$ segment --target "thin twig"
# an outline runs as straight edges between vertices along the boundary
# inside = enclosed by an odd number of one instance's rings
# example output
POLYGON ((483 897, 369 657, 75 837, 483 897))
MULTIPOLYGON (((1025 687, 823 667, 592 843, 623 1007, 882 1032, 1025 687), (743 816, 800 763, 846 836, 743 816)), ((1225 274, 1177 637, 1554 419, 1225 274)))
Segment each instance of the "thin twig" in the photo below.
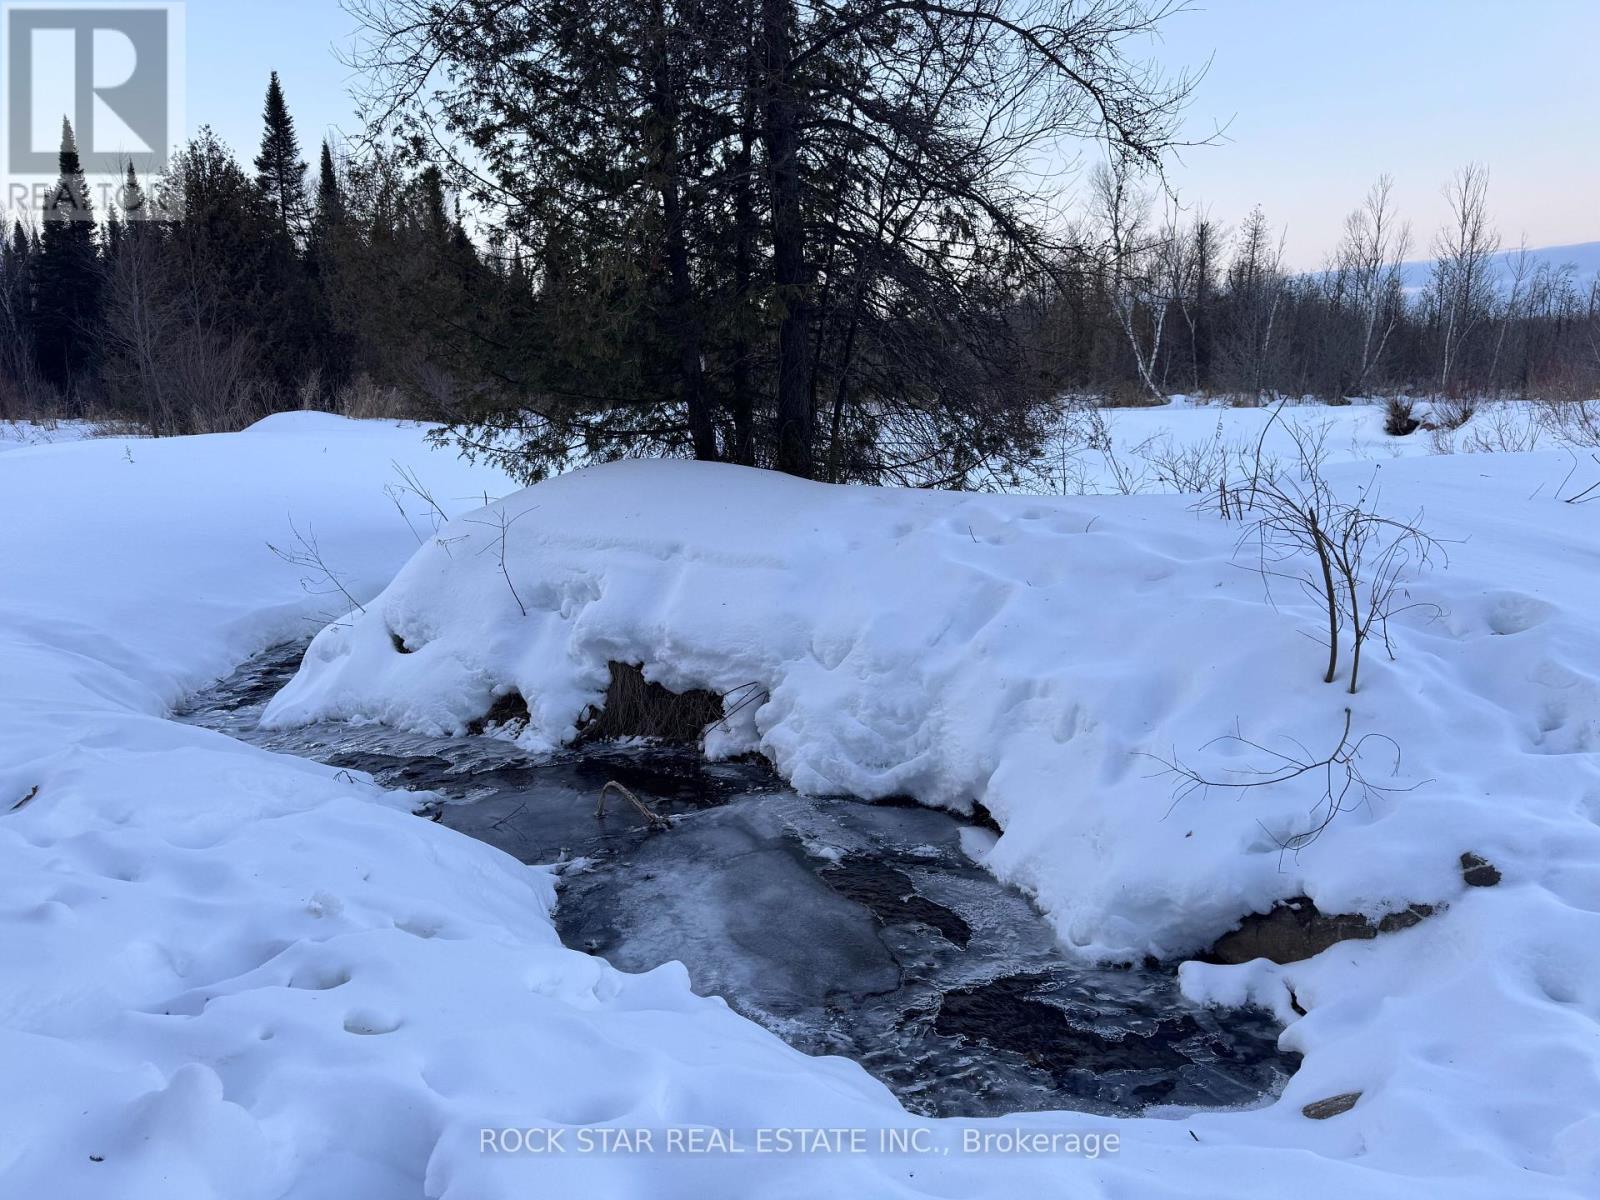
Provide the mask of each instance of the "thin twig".
POLYGON ((1162 766, 1156 777, 1175 776, 1172 807, 1199 791, 1204 797, 1212 788, 1239 792, 1286 783, 1303 776, 1320 773, 1323 782, 1320 797, 1310 810, 1311 825, 1306 829, 1283 839, 1261 826, 1282 852, 1295 852, 1311 844, 1329 827, 1338 814, 1356 805, 1346 802, 1354 795, 1369 806, 1374 795, 1410 792, 1430 781, 1425 780, 1406 786, 1378 784, 1366 778, 1359 761, 1369 742, 1384 742, 1392 751, 1391 775, 1398 772, 1402 758, 1398 743, 1387 734, 1371 733, 1352 737, 1352 710, 1346 706, 1342 730, 1333 751, 1319 758, 1291 738, 1297 754, 1283 753, 1235 733, 1210 740, 1201 750, 1220 743, 1232 743, 1257 751, 1272 760, 1270 766, 1236 769, 1234 773, 1247 778, 1219 779, 1206 776, 1175 756, 1168 758, 1141 752, 1141 757, 1150 758, 1162 766))
POLYGON ((344 597, 353 611, 365 612, 364 608, 348 589, 338 574, 326 564, 313 528, 308 524, 304 533, 290 519, 290 527, 297 546, 286 549, 267 543, 269 550, 281 559, 297 567, 314 571, 315 575, 302 576, 301 587, 310 594, 326 595, 336 593, 344 597))

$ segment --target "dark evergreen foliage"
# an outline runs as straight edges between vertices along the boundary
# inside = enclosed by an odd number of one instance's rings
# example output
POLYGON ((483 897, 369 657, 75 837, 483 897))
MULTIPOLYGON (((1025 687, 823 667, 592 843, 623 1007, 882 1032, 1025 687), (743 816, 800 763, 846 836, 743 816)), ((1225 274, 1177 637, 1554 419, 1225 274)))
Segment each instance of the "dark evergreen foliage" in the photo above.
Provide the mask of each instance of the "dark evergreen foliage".
POLYGON ((64 118, 59 156, 59 176, 44 213, 40 252, 33 269, 33 309, 31 323, 35 358, 44 380, 70 398, 78 396, 94 363, 100 288, 100 263, 93 209, 71 125, 64 118))
POLYGON ((292 117, 287 108, 278 75, 274 70, 271 75, 263 110, 264 129, 260 150, 253 162, 257 172, 256 181, 272 210, 280 233, 287 238, 297 238, 303 233, 308 214, 304 180, 307 164, 300 159, 300 151, 292 117))

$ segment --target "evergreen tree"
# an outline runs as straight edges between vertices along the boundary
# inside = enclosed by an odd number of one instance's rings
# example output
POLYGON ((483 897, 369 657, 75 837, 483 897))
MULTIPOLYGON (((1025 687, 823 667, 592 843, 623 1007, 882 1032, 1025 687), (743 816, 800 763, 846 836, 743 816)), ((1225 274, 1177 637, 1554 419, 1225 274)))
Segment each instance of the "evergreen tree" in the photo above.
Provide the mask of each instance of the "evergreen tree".
POLYGON ((293 121, 287 109, 279 77, 271 73, 263 114, 265 126, 259 155, 254 160, 258 188, 270 211, 278 233, 267 248, 257 284, 263 322, 253 330, 263 349, 263 363, 280 393, 295 393, 314 366, 317 336, 307 270, 295 251, 311 220, 305 186, 306 163, 302 160, 293 121))
POLYGON ((106 218, 106 253, 108 258, 114 259, 129 228, 135 223, 145 220, 148 215, 148 202, 132 162, 127 167, 124 183, 118 194, 116 206, 109 209, 106 218))
POLYGON ((179 274, 187 288, 204 295, 205 304, 193 300, 189 307, 213 309, 215 324, 233 336, 250 335, 259 342, 256 332, 273 314, 271 257, 276 213, 211 128, 205 125, 173 158, 163 185, 175 217, 169 230, 179 274))
POLYGON ((447 241, 450 223, 447 213, 442 174, 436 166, 428 165, 421 173, 418 179, 419 216, 424 237, 429 241, 441 246, 447 241))
POLYGON ((45 380, 64 391, 71 391, 82 383, 92 362, 101 282, 93 212, 71 125, 64 118, 59 163, 59 177, 44 213, 42 241, 35 274, 34 326, 37 361, 45 380))
POLYGON ((311 369, 315 371, 324 402, 331 401, 353 376, 356 345, 345 310, 344 266, 350 249, 351 232, 347 226, 348 208, 330 147, 325 139, 321 145, 318 180, 310 227, 305 264, 309 297, 311 369))
POLYGON ((13 226, 12 235, 4 250, 4 268, 8 273, 15 269, 17 263, 27 263, 33 247, 23 222, 19 221, 13 226))
POLYGON ((130 162, 127 168, 125 182, 119 197, 119 204, 126 222, 131 222, 148 219, 149 215, 149 201, 137 175, 134 165, 130 162))
POLYGON ((312 241, 326 242, 345 222, 346 208, 329 143, 325 139, 321 145, 318 182, 312 220, 312 241))
POLYGON ((307 164, 299 159, 300 152, 292 118, 287 109, 278 75, 274 70, 271 75, 263 113, 265 125, 260 152, 254 160, 258 185, 274 211, 280 232, 292 238, 303 232, 307 206, 304 181, 307 164))
POLYGON ((682 3, 462 0, 446 5, 374 1, 360 11, 381 52, 370 58, 394 128, 424 157, 432 130, 444 128, 479 155, 470 168, 442 160, 487 221, 497 219, 541 263, 536 330, 510 337, 474 329, 458 343, 477 352, 484 380, 459 427, 473 445, 505 435, 520 468, 562 463, 575 440, 606 454, 656 450, 767 463, 798 475, 908 483, 908 468, 942 483, 979 477, 981 462, 1030 445, 1035 385, 1021 375, 1012 298, 1020 276, 1050 270, 1067 243, 1044 219, 1054 205, 1047 181, 1018 168, 1061 140, 1101 140, 1120 156, 1154 165, 1172 145, 1187 83, 1168 84, 1126 55, 1159 21, 1165 7, 1126 0, 951 7, 921 0, 862 6, 846 0, 686 0, 682 3))
POLYGON ((29 401, 36 373, 32 321, 32 279, 36 248, 22 222, 14 224, 10 240, 0 243, 0 415, 21 416, 24 412, 24 402, 29 401))

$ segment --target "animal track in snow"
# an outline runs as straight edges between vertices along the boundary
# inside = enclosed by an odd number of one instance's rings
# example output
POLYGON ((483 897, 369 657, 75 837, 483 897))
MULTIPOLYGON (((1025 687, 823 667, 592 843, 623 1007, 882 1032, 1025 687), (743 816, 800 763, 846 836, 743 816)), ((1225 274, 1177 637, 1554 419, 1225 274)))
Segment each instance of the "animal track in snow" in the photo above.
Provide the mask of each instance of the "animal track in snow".
POLYGON ((344 1020, 343 1027, 349 1033, 366 1036, 386 1034, 395 1031, 403 1022, 399 1015, 368 1009, 357 1009, 350 1012, 344 1020))
POLYGON ((342 967, 331 965, 312 965, 300 968, 290 978, 288 987, 306 990, 332 990, 350 982, 351 974, 342 967))
POLYGON ((1535 597, 1513 592, 1504 592, 1491 596, 1485 615, 1485 620, 1490 632, 1498 636, 1509 636, 1524 632, 1546 622, 1554 611, 1553 606, 1535 597))

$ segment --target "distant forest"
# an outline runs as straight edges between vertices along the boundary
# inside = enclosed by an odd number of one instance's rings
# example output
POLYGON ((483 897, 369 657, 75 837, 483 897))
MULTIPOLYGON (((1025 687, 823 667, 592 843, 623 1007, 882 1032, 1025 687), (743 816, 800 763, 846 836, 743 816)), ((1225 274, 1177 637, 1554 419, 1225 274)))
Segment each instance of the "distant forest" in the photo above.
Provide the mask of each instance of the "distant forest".
POLYGON ((65 123, 58 181, 45 212, 9 228, 0 258, 0 418, 73 416, 127 422, 158 436, 239 428, 273 411, 306 407, 438 421, 461 446, 531 480, 573 461, 661 453, 768 466, 823 480, 969 485, 983 465, 1026 460, 1057 422, 1063 397, 1129 406, 1184 393, 1251 403, 1379 397, 1592 399, 1600 394, 1600 281, 1503 248, 1493 223, 1487 171, 1471 165, 1449 182, 1450 224, 1413 237, 1382 179, 1360 195, 1323 270, 1289 272, 1270 216, 1257 209, 1230 226, 1170 194, 1161 172, 1193 80, 1166 78, 1124 54, 1130 40, 1157 27, 1167 7, 1130 0, 799 5, 790 0, 568 0, 519 4, 369 0, 362 4, 368 135, 353 149, 324 144, 310 167, 276 74, 267 88, 260 150, 247 167, 205 127, 178 150, 160 179, 128 174, 110 211, 96 212, 65 123), (1089 148, 1069 189, 1029 168, 1066 147, 1089 148), (1427 283, 1407 289, 1401 264, 1431 254, 1427 283))

